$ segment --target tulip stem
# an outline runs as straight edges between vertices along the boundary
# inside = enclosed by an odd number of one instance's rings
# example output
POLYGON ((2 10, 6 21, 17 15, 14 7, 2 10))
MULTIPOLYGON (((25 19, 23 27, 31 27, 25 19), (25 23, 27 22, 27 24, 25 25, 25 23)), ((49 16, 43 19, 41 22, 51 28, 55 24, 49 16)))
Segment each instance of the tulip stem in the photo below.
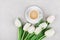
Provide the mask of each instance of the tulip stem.
POLYGON ((30 36, 29 32, 28 34, 24 40, 28 40, 26 39, 30 36))
POLYGON ((19 36, 20 32, 18 27, 18 40, 20 40, 20 34, 19 36))
POLYGON ((32 38, 30 37, 34 36, 34 33, 30 34, 31 35, 27 38, 32 38))
POLYGON ((24 40, 25 30, 22 36, 22 39, 20 40, 24 40))
POLYGON ((18 40, 21 40, 23 32, 23 31, 22 27, 19 27, 18 30, 18 40))
POLYGON ((37 40, 41 40, 46 37, 45 35, 41 37, 37 40))
POLYGON ((29 35, 26 40, 31 40, 32 36, 34 36, 34 33, 33 33, 29 35))

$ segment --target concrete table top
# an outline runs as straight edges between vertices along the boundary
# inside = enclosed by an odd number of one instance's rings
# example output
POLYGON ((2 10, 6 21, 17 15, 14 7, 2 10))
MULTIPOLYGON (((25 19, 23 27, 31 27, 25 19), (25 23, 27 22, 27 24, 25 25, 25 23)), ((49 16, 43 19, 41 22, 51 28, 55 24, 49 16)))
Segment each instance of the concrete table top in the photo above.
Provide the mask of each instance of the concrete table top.
POLYGON ((54 28, 56 32, 54 36, 49 38, 45 38, 42 40, 60 40, 60 0, 0 0, 0 40, 17 40, 17 28, 14 24, 14 21, 17 16, 19 16, 22 20, 22 21, 26 22, 26 19, 24 17, 24 13, 26 8, 31 5, 36 5, 40 6, 43 10, 44 11, 44 15, 45 17, 49 15, 55 15, 56 17, 55 21, 50 25, 50 26, 54 28))

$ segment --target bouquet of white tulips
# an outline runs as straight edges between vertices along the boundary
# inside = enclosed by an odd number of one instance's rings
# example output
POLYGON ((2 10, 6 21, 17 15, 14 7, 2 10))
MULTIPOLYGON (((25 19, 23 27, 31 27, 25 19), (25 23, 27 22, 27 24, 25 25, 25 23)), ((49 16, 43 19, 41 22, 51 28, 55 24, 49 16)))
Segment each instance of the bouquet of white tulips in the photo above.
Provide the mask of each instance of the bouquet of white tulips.
POLYGON ((46 21, 42 20, 40 20, 40 22, 36 24, 34 24, 34 25, 28 22, 27 23, 23 25, 20 19, 18 17, 15 21, 15 24, 18 28, 18 40, 41 40, 46 37, 50 37, 54 35, 55 33, 55 32, 50 26, 49 28, 49 24, 53 22, 55 20, 55 16, 49 16, 46 21))

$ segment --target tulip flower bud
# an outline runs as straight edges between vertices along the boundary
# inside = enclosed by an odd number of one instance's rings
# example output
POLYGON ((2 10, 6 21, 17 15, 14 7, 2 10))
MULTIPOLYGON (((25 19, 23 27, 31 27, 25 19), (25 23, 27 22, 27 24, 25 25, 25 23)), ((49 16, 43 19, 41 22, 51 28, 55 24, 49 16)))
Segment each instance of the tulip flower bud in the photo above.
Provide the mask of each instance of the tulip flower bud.
POLYGON ((23 28, 24 32, 25 30, 26 32, 31 25, 30 23, 26 23, 23 28))
POLYGON ((35 28, 32 24, 32 26, 28 28, 28 32, 31 33, 33 33, 35 30, 35 28))
POLYGON ((22 26, 21 21, 17 18, 15 21, 15 26, 20 27, 22 26))
POLYGON ((45 36, 48 37, 50 37, 54 35, 55 33, 56 32, 52 29, 49 30, 48 29, 45 33, 45 36))
POLYGON ((45 22, 43 23, 42 23, 38 26, 41 27, 43 29, 45 29, 47 27, 47 23, 45 22))
POLYGON ((47 18, 47 22, 50 23, 51 23, 55 20, 55 16, 50 16, 47 18))
POLYGON ((37 36, 42 30, 42 28, 41 27, 37 27, 34 32, 37 36))

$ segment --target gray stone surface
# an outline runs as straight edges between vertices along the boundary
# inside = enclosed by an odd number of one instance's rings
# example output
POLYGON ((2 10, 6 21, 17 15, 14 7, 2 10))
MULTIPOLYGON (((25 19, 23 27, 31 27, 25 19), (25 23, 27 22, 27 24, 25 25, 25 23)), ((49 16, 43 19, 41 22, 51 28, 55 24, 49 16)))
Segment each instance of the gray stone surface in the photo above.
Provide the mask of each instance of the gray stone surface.
POLYGON ((39 5, 43 10, 45 15, 44 15, 46 18, 46 15, 55 15, 56 17, 56 19, 50 26, 54 28, 56 32, 56 33, 53 37, 49 38, 45 38, 44 40, 60 40, 60 0, 0 0, 0 40, 17 40, 17 28, 14 24, 14 21, 17 16, 19 16, 22 20, 22 21, 26 22, 26 19, 24 17, 24 12, 27 7, 31 5, 39 5))

